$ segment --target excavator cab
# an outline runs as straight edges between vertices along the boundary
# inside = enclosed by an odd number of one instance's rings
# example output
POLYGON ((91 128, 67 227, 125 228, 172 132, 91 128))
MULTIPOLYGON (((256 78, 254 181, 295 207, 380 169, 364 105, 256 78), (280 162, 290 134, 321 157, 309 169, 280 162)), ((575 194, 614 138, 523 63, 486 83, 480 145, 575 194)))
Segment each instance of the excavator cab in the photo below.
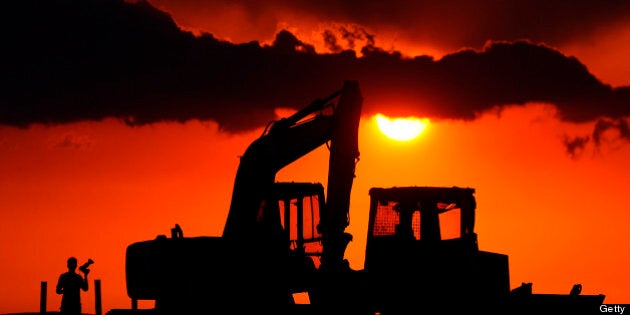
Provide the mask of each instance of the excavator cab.
POLYGON ((273 186, 272 193, 268 199, 263 203, 273 210, 266 213, 267 217, 272 219, 281 227, 288 251, 287 272, 288 285, 290 294, 302 293, 307 292, 311 284, 311 280, 321 263, 320 261, 323 249, 322 242, 322 237, 317 228, 321 209, 325 206, 324 186, 320 183, 294 182, 276 182, 273 186))
POLYGON ((273 199, 277 206, 278 215, 289 245, 289 250, 295 255, 311 258, 315 267, 319 265, 322 252, 321 235, 318 231, 317 226, 319 220, 320 211, 324 206, 325 202, 324 189, 323 185, 319 183, 278 182, 274 184, 273 199))

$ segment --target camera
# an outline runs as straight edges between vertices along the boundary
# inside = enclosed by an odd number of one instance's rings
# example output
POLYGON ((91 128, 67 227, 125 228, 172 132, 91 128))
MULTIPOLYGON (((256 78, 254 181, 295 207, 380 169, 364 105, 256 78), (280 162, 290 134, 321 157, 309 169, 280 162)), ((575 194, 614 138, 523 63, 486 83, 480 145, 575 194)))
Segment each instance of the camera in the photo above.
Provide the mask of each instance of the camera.
POLYGON ((95 262, 91 259, 88 259, 88 261, 79 267, 79 270, 84 273, 88 273, 89 271, 88 267, 95 262))

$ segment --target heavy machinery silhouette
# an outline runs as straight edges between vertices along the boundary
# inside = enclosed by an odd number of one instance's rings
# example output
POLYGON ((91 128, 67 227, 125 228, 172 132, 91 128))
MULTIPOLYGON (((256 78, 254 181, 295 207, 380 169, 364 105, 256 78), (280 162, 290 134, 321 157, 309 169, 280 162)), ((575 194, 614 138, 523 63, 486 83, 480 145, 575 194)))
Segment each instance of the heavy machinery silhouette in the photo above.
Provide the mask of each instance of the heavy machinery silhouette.
POLYGON ((342 89, 325 98, 317 100, 293 115, 271 123, 261 136, 251 143, 241 158, 235 179, 228 216, 222 236, 185 237, 178 224, 171 231, 171 238, 161 235, 154 239, 131 244, 126 250, 126 276, 127 294, 133 300, 155 300, 155 308, 149 311, 161 314, 240 313, 253 308, 263 312, 287 308, 297 313, 354 313, 369 314, 418 310, 441 303, 467 311, 496 307, 533 311, 554 307, 589 307, 603 303, 604 295, 557 294, 545 295, 510 291, 508 260, 506 255, 479 250, 474 230, 475 202, 474 189, 454 187, 406 187, 374 188, 369 191, 371 202, 364 270, 352 270, 344 256, 346 247, 353 237, 344 230, 349 224, 350 195, 359 154, 358 133, 363 98, 357 81, 346 81, 342 89), (328 178, 326 186, 320 183, 276 182, 276 172, 324 144, 329 148, 328 178), (297 293, 309 294, 310 307, 296 307, 292 296, 297 293), (457 227, 448 231, 447 221, 457 227))
POLYGON ((580 295, 582 284, 575 284, 568 294, 548 294, 532 293, 532 283, 523 283, 520 287, 510 290, 508 255, 480 250, 474 229, 476 205, 475 189, 466 187, 392 187, 370 189, 370 210, 364 270, 368 285, 367 295, 372 303, 369 308, 385 313, 390 312, 406 313, 410 310, 419 311, 433 311, 440 306, 443 313, 477 313, 495 310, 507 314, 595 314, 604 300, 605 295, 580 295))

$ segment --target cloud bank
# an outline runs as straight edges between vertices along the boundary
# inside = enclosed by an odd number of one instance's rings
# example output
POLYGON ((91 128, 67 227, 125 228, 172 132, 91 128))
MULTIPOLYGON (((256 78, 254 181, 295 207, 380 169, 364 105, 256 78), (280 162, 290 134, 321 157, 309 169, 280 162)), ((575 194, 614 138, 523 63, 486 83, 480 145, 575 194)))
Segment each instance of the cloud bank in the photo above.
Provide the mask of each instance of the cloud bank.
POLYGON ((146 2, 127 3, 121 0, 81 0, 42 1, 24 0, 10 5, 9 27, 3 26, 4 54, 0 100, 0 124, 25 128, 35 123, 55 124, 86 120, 100 120, 111 117, 122 119, 130 125, 141 125, 164 121, 213 120, 226 132, 240 132, 263 126, 274 118, 274 109, 278 107, 301 108, 315 99, 335 91, 348 79, 359 81, 365 98, 364 113, 369 115, 379 112, 392 115, 414 115, 439 119, 473 120, 482 112, 498 106, 542 102, 556 105, 560 119, 567 122, 599 121, 590 137, 566 139, 567 150, 573 152, 590 141, 599 145, 599 135, 606 130, 615 129, 623 139, 630 139, 626 119, 630 113, 630 87, 610 87, 596 79, 580 61, 542 44, 525 41, 490 42, 481 50, 462 50, 437 60, 429 56, 405 58, 398 52, 385 50, 374 45, 369 34, 348 32, 341 38, 331 32, 322 34, 335 53, 318 54, 311 45, 302 41, 288 31, 280 31, 271 45, 254 42, 236 44, 221 40, 208 33, 198 36, 180 29, 169 15, 146 2), (335 43, 359 38, 368 39, 359 56, 352 50, 344 50, 335 43))
POLYGON ((475 1, 461 0, 438 1, 432 0, 392 0, 388 1, 372 0, 288 0, 266 1, 238 0, 225 1, 205 0, 151 0, 156 6, 165 8, 177 15, 178 22, 199 30, 218 32, 237 41, 246 41, 246 38, 267 39, 274 37, 278 24, 286 23, 312 27, 323 24, 332 23, 360 25, 380 34, 387 33, 393 34, 400 41, 428 44, 444 51, 453 51, 463 47, 482 47, 487 40, 501 40, 530 39, 556 46, 600 35, 620 26, 627 25, 630 20, 630 2, 621 0, 585 0, 563 1, 533 0, 479 0, 475 1), (241 24, 245 29, 232 27, 241 24))

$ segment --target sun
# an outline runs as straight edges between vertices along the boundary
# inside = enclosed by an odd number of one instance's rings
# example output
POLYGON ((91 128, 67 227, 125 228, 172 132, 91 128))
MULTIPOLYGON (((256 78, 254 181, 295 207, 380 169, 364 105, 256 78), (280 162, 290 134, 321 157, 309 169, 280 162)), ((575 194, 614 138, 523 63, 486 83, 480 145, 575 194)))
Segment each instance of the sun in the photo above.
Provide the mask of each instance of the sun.
POLYGON ((422 119, 414 117, 398 118, 390 118, 381 114, 376 114, 376 121, 381 132, 391 139, 399 141, 408 141, 417 137, 425 130, 428 125, 429 121, 428 119, 422 119))

